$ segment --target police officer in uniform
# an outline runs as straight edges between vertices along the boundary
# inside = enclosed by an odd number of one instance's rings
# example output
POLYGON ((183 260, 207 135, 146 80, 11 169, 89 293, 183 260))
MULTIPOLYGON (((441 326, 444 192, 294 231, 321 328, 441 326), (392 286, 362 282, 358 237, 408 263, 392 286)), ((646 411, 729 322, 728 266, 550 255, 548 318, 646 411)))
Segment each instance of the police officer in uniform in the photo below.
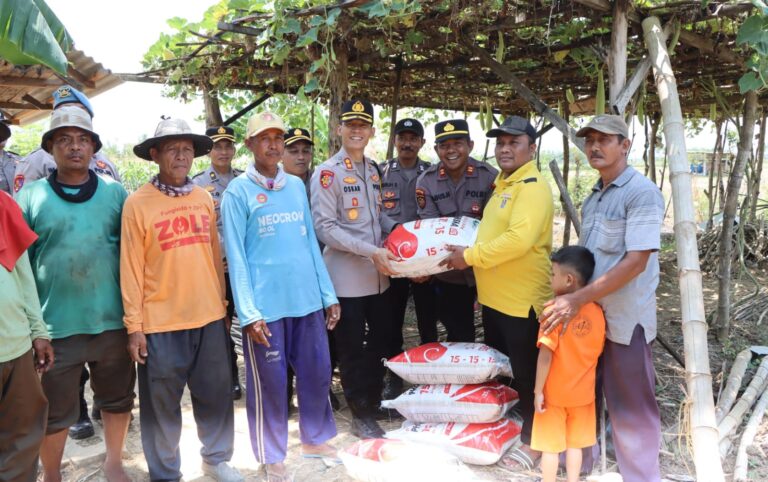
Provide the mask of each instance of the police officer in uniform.
MULTIPOLYGON (((13 185, 14 196, 23 186, 23 185, 48 176, 57 168, 53 156, 42 149, 37 149, 21 160, 16 166, 13 185)), ((89 100, 84 94, 71 86, 66 85, 58 88, 53 94, 54 101, 53 106, 54 110, 63 105, 75 105, 87 111, 93 119, 94 114, 89 100)), ((121 178, 115 165, 110 161, 99 151, 93 155, 89 168, 101 176, 111 178, 121 183, 121 178)))
MULTIPOLYGON (((486 163, 469 157, 474 144, 470 137, 468 124, 465 120, 455 119, 435 124, 435 149, 440 161, 425 171, 417 180, 416 197, 419 219, 425 219, 449 216, 467 216, 480 219, 486 203, 493 191, 498 170, 486 163)), ((460 342, 475 342, 474 307, 476 295, 475 279, 471 267, 463 270, 451 271, 436 275, 434 280, 437 299, 438 316, 447 330, 447 341, 460 342)))
POLYGON ((9 194, 13 194, 13 182, 16 165, 19 161, 20 157, 15 153, 5 150, 6 144, 11 135, 11 131, 4 119, 0 119, 0 190, 4 191, 9 194))
POLYGON ((304 182, 308 196, 310 193, 310 181, 313 173, 312 164, 314 143, 307 129, 294 127, 288 129, 284 136, 285 148, 282 159, 283 167, 286 173, 294 175, 300 178, 304 182))
MULTIPOLYGON (((243 173, 243 171, 233 168, 231 164, 235 154, 235 141, 234 130, 227 126, 215 126, 207 129, 206 134, 214 143, 209 155, 211 163, 207 169, 193 176, 192 182, 209 192, 213 199, 216 215, 216 222, 221 248, 221 252, 224 257, 224 266, 227 270, 226 257, 222 232, 222 222, 220 214, 220 205, 223 194, 231 180, 243 173)), ((239 400, 242 395, 242 389, 239 382, 237 359, 234 342, 230 335, 231 367, 233 379, 232 395, 234 400, 239 400)), ((225 273, 227 308, 227 317, 230 323, 234 316, 235 308, 229 277, 225 273)))
MULTIPOLYGON (((382 202, 383 212, 398 223, 413 221, 417 219, 417 207, 415 193, 417 179, 431 164, 419 158, 419 152, 425 143, 423 125, 416 119, 406 118, 399 121, 394 127, 395 143, 398 156, 381 164, 382 174, 382 202)), ((394 323, 391 351, 400 352, 403 348, 403 337, 402 330, 408 298, 412 291, 415 307, 421 344, 437 341, 435 294, 432 284, 428 282, 413 282, 407 278, 391 278, 390 283, 390 295, 392 300, 394 323)), ((385 400, 396 398, 402 391, 402 379, 388 371, 382 396, 385 400)))
POLYGON ((395 225, 394 221, 381 212, 381 176, 377 165, 363 153, 375 130, 373 126, 373 106, 365 100, 351 100, 343 104, 337 133, 342 139, 342 149, 319 166, 314 172, 311 183, 311 208, 317 237, 325 244, 324 258, 341 306, 341 319, 333 332, 338 358, 344 394, 353 416, 351 427, 352 433, 361 438, 380 438, 384 433, 376 421, 381 397, 384 368, 380 359, 394 354, 389 351, 392 325, 391 306, 388 290, 391 260, 396 259, 394 255, 382 247, 383 233, 390 232, 395 225))

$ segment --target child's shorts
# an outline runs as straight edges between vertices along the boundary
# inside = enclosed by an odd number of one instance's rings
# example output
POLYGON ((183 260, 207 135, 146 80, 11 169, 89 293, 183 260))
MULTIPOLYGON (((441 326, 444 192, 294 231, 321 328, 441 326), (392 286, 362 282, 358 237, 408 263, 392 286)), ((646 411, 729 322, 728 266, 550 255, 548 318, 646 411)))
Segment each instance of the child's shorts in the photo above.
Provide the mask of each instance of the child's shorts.
POLYGON ((575 407, 562 407, 547 405, 544 413, 535 413, 533 422, 531 447, 535 450, 550 453, 559 453, 564 451, 568 448, 579 448, 590 447, 596 443, 596 409, 594 401, 588 405, 575 407))

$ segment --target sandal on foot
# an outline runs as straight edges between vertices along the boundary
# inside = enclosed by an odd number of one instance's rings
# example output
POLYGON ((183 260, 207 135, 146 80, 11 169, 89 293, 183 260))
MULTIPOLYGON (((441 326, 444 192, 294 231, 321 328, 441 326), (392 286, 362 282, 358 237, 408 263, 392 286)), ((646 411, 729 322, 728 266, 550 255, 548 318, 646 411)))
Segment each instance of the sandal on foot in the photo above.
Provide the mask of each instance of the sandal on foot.
POLYGON ((344 462, 340 459, 337 454, 337 450, 330 450, 323 453, 306 453, 302 452, 302 457, 306 459, 320 459, 326 467, 332 467, 340 465, 344 462))
POLYGON ((500 458, 496 465, 503 469, 511 472, 530 471, 534 469, 540 457, 532 458, 531 455, 519 447, 510 450, 500 458))
POLYGON ((279 474, 271 473, 267 466, 263 464, 263 471, 265 476, 264 481, 267 482, 294 482, 293 479, 286 469, 286 471, 284 474, 279 474))

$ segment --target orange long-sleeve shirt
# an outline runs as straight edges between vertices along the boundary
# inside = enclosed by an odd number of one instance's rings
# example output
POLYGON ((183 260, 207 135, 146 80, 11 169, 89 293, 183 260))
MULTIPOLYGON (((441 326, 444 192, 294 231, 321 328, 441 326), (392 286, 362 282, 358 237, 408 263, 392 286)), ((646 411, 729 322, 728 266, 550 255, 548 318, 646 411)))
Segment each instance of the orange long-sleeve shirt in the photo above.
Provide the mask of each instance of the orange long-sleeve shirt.
POLYGON ((224 277, 213 202, 208 192, 197 186, 189 195, 173 198, 163 194, 150 184, 146 184, 127 198, 123 209, 120 269, 121 286, 124 309, 124 323, 129 334, 140 331, 146 334, 198 328, 225 316, 224 277))

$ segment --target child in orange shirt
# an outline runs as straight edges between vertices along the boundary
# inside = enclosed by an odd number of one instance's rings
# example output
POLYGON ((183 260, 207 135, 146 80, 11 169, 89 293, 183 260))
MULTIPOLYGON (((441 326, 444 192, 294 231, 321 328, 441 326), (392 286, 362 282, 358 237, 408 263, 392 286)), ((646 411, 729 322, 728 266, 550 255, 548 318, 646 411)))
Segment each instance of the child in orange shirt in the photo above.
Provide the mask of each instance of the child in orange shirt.
MULTIPOLYGON (((543 482, 555 482, 557 473, 559 453, 566 451, 566 470, 568 482, 578 482, 582 456, 581 449, 596 444, 595 382, 597 361, 603 349, 605 334, 605 319, 600 306, 593 302, 584 305, 571 320, 547 335, 540 331, 538 337, 539 352, 534 393, 535 397, 535 413, 532 432, 532 448, 542 452, 541 462, 542 478, 543 482)), ((573 292, 587 284, 593 273, 595 264, 594 255, 587 249, 580 246, 566 246, 552 255, 552 268, 551 285, 556 296, 573 292)))

